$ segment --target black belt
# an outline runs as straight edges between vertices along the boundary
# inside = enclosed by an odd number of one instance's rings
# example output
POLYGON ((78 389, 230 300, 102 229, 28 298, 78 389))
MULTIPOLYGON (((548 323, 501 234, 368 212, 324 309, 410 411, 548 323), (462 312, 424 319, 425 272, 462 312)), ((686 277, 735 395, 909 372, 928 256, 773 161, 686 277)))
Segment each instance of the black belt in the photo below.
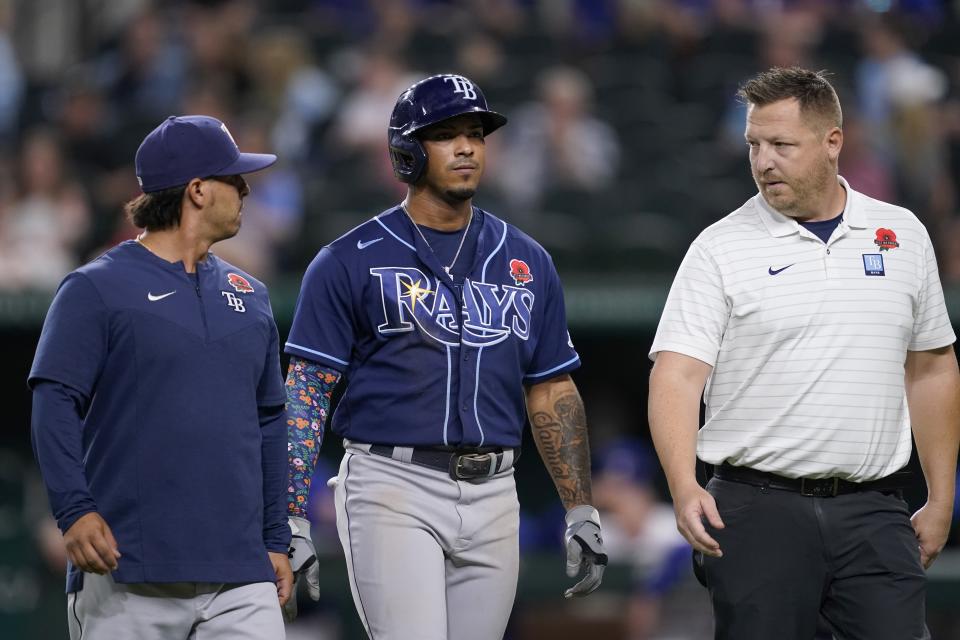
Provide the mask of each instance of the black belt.
MULTIPOLYGON (((507 469, 502 468, 505 453, 510 451, 514 453, 511 465, 519 458, 520 449, 507 449, 496 447, 472 448, 454 448, 450 447, 418 448, 414 447, 410 462, 423 466, 447 472, 453 480, 465 480, 483 478, 488 478, 507 469)), ((369 450, 372 454, 395 459, 394 450, 399 447, 384 445, 371 445, 369 450)))
POLYGON ((904 489, 908 486, 912 475, 909 471, 899 471, 878 480, 863 482, 853 482, 835 477, 831 478, 814 479, 804 478, 794 479, 746 467, 739 467, 724 463, 714 467, 714 476, 724 480, 765 487, 772 489, 797 492, 805 496, 816 497, 833 497, 839 495, 867 491, 891 492, 904 489))

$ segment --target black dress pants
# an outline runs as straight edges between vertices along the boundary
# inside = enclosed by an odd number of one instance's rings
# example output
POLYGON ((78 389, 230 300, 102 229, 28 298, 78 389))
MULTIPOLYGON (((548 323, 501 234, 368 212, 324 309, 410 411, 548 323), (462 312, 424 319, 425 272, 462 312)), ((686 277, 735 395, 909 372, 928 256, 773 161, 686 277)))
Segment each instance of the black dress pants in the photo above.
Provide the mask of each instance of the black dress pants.
POLYGON ((715 615, 717 640, 814 640, 819 617, 827 622, 837 640, 924 640, 930 637, 924 623, 926 579, 907 505, 898 494, 869 491, 822 498, 713 478, 706 487, 715 499, 725 527, 717 530, 707 525, 708 532, 719 542, 724 557, 713 558, 695 554, 702 581, 710 592, 715 615))

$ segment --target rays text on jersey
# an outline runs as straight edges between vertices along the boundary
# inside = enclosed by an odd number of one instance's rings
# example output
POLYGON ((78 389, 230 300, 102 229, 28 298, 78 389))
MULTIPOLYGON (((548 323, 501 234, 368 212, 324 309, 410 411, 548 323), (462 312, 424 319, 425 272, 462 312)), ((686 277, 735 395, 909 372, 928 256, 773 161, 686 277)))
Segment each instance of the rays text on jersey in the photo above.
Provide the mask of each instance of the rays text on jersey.
POLYGON ((462 307, 454 293, 445 284, 415 268, 409 267, 380 267, 370 269, 370 274, 376 278, 383 302, 383 322, 376 327, 381 336, 409 332, 417 328, 424 334, 444 345, 489 346, 501 342, 512 334, 523 340, 529 339, 535 295, 528 289, 507 284, 476 282, 466 279, 463 286, 462 307))

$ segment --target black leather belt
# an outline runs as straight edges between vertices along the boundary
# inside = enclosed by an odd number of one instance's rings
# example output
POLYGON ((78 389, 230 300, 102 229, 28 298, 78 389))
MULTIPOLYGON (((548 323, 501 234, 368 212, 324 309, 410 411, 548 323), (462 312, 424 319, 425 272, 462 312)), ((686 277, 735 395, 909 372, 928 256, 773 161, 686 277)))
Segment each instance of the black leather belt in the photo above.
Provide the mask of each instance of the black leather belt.
POLYGON ((908 471, 899 471, 878 480, 863 482, 853 482, 835 477, 831 478, 813 479, 804 478, 794 479, 745 467, 738 467, 724 463, 714 467, 714 476, 721 479, 779 490, 795 492, 812 497, 833 497, 839 495, 867 491, 891 492, 904 489, 909 485, 912 474, 908 471))
MULTIPOLYGON (((435 447, 437 448, 413 448, 410 462, 427 467, 448 472, 453 480, 465 480, 487 478, 507 469, 502 468, 505 452, 513 451, 512 465, 519 457, 521 449, 506 449, 497 447, 469 448, 435 447)), ((399 447, 384 445, 371 445, 369 451, 373 454, 394 459, 394 450, 399 447)))

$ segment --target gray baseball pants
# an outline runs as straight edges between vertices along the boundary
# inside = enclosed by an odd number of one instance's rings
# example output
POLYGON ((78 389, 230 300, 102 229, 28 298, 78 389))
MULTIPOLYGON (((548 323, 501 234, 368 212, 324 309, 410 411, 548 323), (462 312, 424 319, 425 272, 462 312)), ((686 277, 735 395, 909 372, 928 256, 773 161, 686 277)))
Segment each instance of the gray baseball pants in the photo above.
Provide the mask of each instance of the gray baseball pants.
POLYGON ((519 563, 519 507, 512 468, 481 481, 454 481, 446 472, 368 453, 369 446, 345 442, 346 452, 340 466, 335 495, 339 536, 345 553, 354 604, 371 640, 495 640, 503 637, 516 593, 519 563))
POLYGON ((79 592, 68 594, 68 625, 71 640, 100 640, 123 639, 150 640, 283 640, 285 633, 275 584, 268 582, 232 585, 211 583, 129 584, 116 583, 111 576, 88 573, 84 577, 84 588, 79 592))

